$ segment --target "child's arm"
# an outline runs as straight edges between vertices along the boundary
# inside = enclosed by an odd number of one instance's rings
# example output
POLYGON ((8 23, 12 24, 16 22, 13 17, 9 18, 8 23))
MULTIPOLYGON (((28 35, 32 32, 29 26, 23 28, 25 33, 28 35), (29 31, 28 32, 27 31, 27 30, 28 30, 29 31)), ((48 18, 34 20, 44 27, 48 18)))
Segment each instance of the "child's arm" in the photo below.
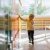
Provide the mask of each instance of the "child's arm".
POLYGON ((24 19, 19 16, 20 19, 24 21, 27 21, 27 19, 24 19))

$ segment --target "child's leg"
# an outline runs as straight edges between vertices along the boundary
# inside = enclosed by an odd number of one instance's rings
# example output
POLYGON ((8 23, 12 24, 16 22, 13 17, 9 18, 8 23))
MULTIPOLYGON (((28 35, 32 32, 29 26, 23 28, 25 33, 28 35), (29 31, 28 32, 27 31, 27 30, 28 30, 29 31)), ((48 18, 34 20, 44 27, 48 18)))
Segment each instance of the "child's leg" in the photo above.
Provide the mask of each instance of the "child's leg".
POLYGON ((31 31, 31 35, 32 45, 34 42, 34 31, 31 31))
POLYGON ((31 37, 30 34, 31 36, 30 32, 31 34, 30 30, 28 30, 28 34, 29 42, 31 42, 31 37))

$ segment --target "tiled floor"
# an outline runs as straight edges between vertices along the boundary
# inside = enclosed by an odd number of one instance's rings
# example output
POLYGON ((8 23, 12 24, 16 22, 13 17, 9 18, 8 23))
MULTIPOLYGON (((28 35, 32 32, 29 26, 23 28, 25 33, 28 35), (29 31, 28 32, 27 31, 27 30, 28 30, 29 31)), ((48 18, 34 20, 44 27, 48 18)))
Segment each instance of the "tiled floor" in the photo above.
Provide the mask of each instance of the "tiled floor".
POLYGON ((16 39, 16 47, 12 50, 50 50, 50 35, 49 37, 50 33, 50 30, 45 31, 47 30, 35 30, 34 37, 34 45, 30 44, 29 45, 28 38, 27 31, 23 30, 18 33, 20 33, 19 38, 20 39, 16 39))

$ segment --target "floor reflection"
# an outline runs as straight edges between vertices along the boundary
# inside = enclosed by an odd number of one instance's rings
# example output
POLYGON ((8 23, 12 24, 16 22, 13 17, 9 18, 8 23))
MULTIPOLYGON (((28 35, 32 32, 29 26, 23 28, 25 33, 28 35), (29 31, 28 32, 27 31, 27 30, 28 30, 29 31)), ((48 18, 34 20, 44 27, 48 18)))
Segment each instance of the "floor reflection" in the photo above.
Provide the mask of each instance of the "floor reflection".
POLYGON ((28 50, 34 50, 34 45, 29 45, 28 48, 28 50))
POLYGON ((50 37, 47 39, 48 36, 50 32, 48 29, 48 31, 42 30, 36 30, 34 34, 34 45, 30 44, 29 44, 28 40, 28 36, 26 31, 24 31, 20 32, 19 45, 21 46, 16 50, 20 49, 18 50, 50 50, 48 47, 50 45, 46 42, 48 41, 50 43, 48 40, 48 39, 50 40, 49 38, 50 38, 50 37), (46 33, 46 38, 45 36, 46 33))

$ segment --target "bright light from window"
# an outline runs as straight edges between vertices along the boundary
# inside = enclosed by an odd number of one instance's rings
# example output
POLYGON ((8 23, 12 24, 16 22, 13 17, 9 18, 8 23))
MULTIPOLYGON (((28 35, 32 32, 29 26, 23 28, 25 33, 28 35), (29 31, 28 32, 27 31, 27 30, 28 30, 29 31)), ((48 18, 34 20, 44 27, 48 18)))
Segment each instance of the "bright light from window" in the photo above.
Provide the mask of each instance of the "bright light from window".
POLYGON ((26 5, 24 6, 32 4, 35 2, 32 0, 21 0, 22 5, 24 5, 22 6, 26 5))
POLYGON ((9 6, 9 4, 11 1, 9 3, 9 0, 1 0, 1 6, 5 7, 3 6, 9 6))
MULTIPOLYGON (((35 6, 35 8, 34 8, 35 10, 34 10, 35 14, 37 11, 36 8, 38 4, 40 4, 40 2, 42 7, 45 7, 45 8, 50 8, 50 0, 20 0, 22 5, 21 7, 22 7, 22 9, 24 9, 25 12, 28 12, 29 11, 29 8, 31 4, 35 6), (38 3, 37 3, 38 2, 38 3), (35 3, 36 3, 36 4, 35 3)), ((45 13, 45 14, 42 12, 43 14, 46 15, 46 14, 50 14, 50 12, 49 11, 45 13), (49 12, 49 13, 48 13, 49 12)), ((17 4, 19 4, 19 0, 15 0, 17 4)), ((38 13, 37 15, 39 15, 38 13)), ((46 11, 46 10, 45 11, 46 11)))
POLYGON ((34 1, 32 0, 21 0, 22 6, 25 12, 28 12, 29 10, 29 8, 30 4, 34 4, 34 1))
POLYGON ((29 10, 29 6, 24 6, 24 9, 27 13, 29 10))
POLYGON ((50 7, 50 0, 45 0, 44 3, 46 7, 50 7))
POLYGON ((15 0, 16 3, 19 3, 19 0, 15 0))

